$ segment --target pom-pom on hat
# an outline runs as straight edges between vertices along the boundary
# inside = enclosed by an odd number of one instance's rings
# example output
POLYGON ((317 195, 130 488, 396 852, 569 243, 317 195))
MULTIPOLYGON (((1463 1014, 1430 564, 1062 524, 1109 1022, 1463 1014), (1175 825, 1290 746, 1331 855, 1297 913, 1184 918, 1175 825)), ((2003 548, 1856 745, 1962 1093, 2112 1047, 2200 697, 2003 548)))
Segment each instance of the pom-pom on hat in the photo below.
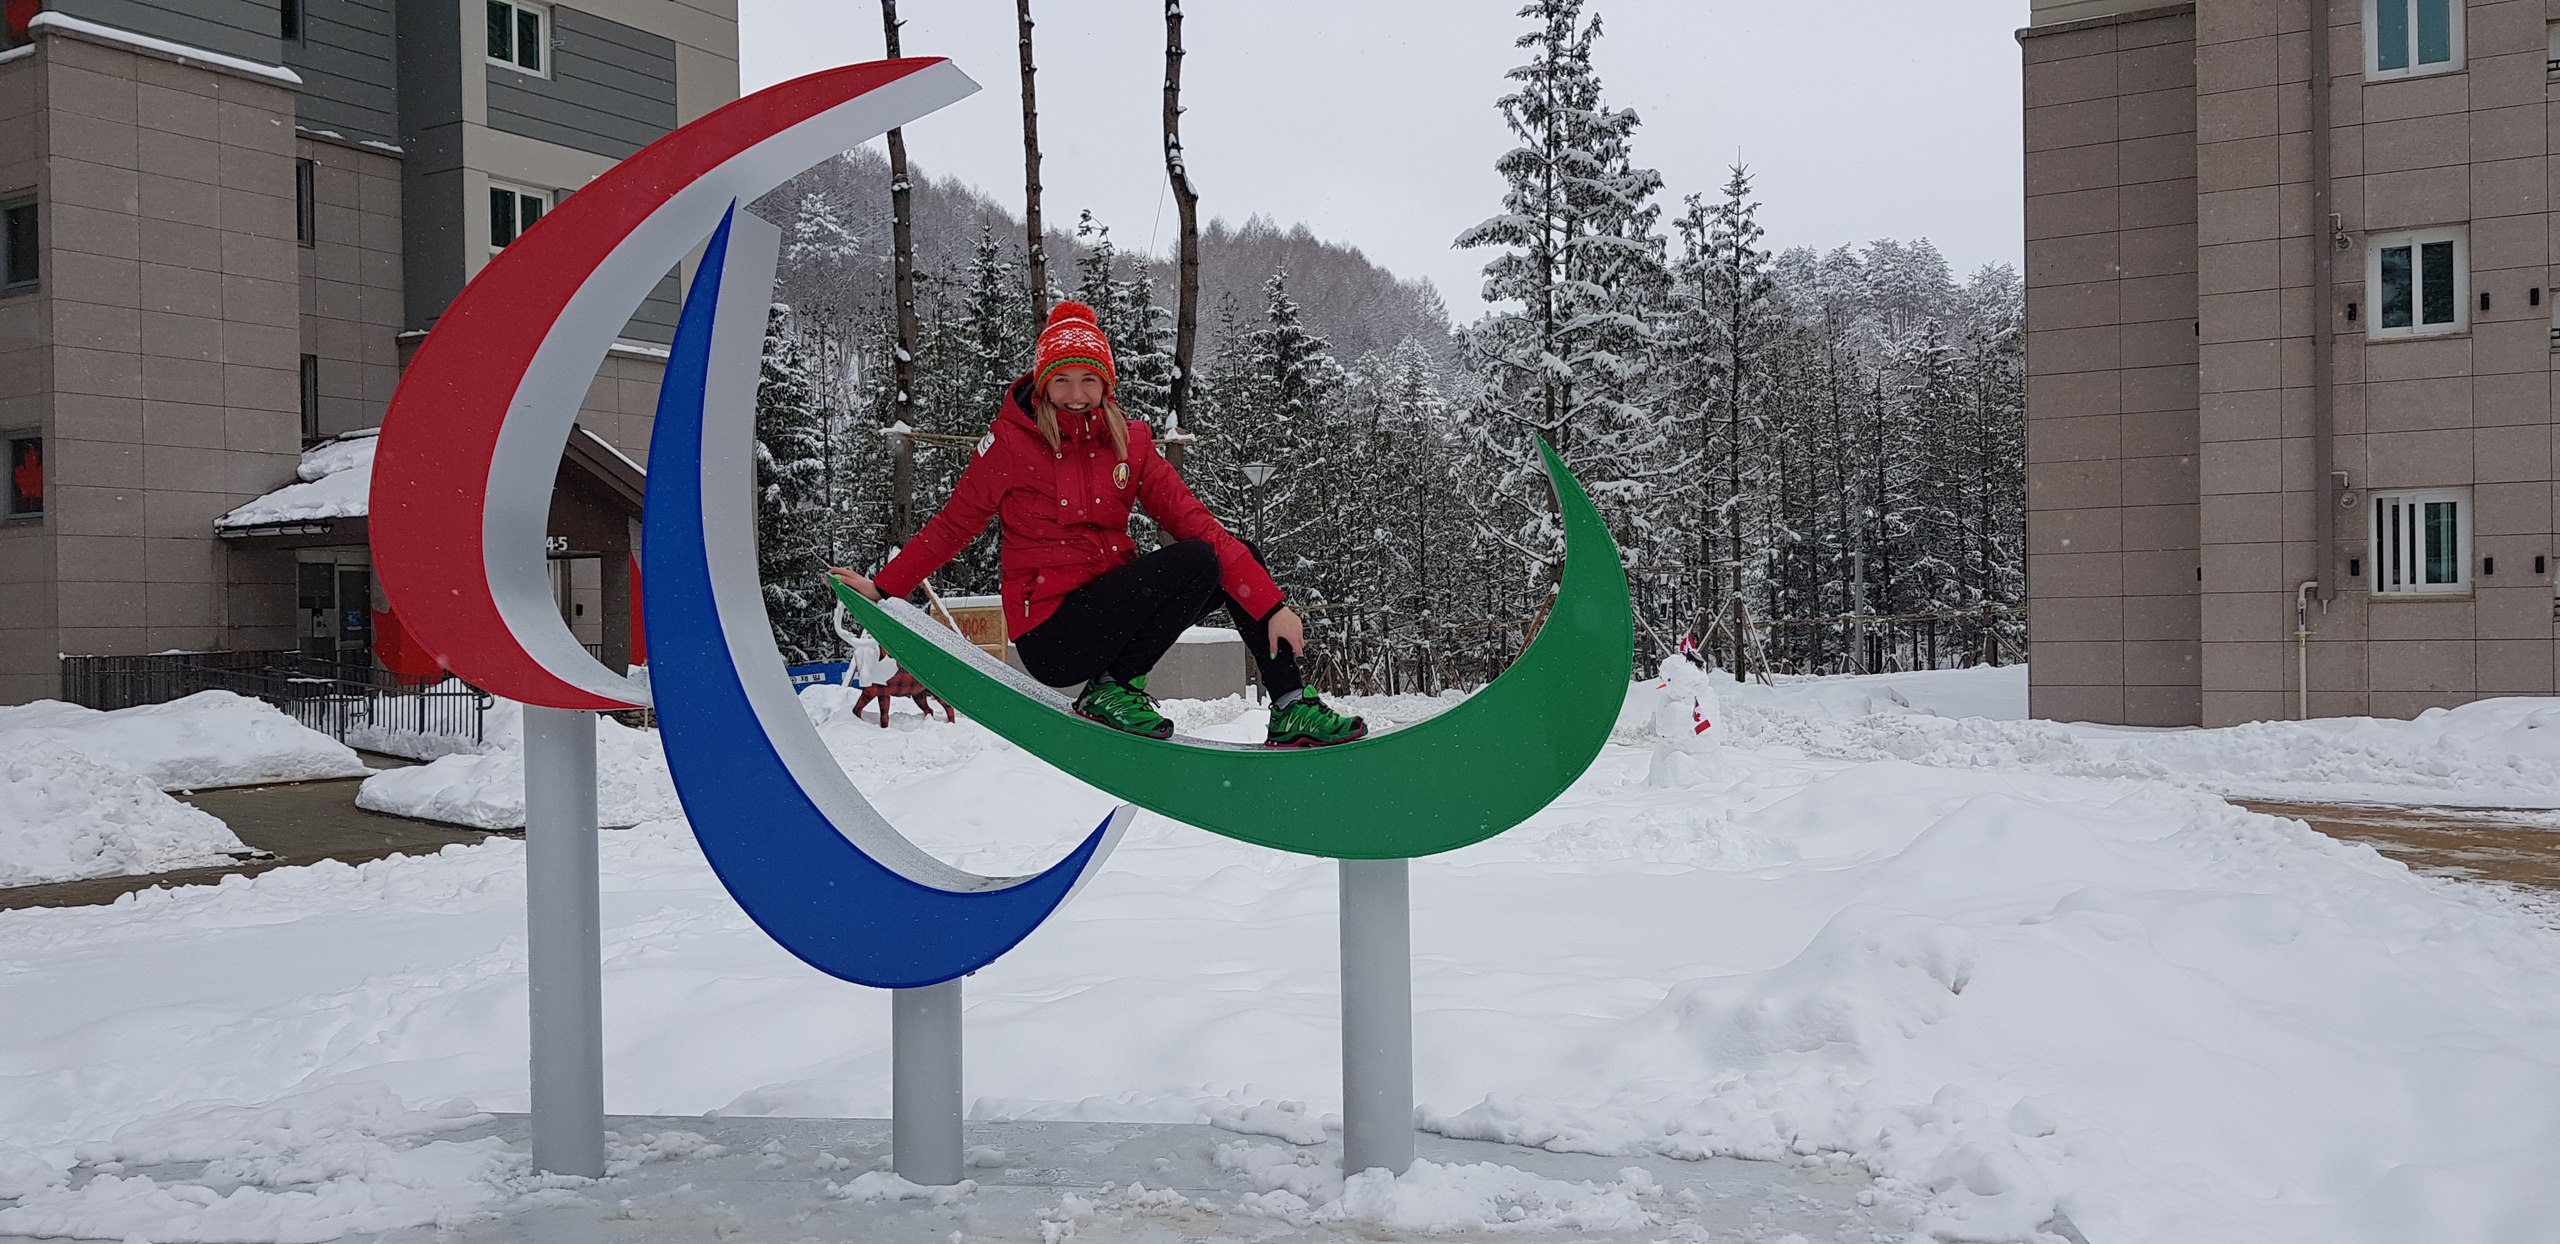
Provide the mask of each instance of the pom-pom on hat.
POLYGON ((1035 387, 1044 386, 1051 374, 1061 367, 1081 365, 1094 369, 1103 379, 1107 392, 1116 388, 1116 377, 1111 349, 1091 307, 1078 301, 1062 301, 1051 311, 1047 325, 1036 341, 1034 376, 1035 387))

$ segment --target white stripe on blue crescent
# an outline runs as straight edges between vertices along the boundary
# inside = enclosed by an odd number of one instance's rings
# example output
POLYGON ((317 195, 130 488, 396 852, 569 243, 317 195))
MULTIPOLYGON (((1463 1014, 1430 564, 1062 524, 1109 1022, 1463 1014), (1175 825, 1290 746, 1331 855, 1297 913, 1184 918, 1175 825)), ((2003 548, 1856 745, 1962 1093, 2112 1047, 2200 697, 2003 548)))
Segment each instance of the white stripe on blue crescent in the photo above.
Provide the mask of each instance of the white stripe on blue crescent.
POLYGON ((958 869, 921 850, 886 822, 844 775, 796 700, 763 605, 755 540, 752 457, 759 358, 780 244, 779 230, 734 206, 708 244, 681 314, 653 429, 644 523, 643 588, 651 651, 650 680, 669 767, 693 830, 723 884, 761 928, 798 958, 837 978, 892 989, 939 983, 986 965, 1026 936, 1098 870, 1135 811, 1124 804, 1059 863, 1033 877, 992 879, 958 869))

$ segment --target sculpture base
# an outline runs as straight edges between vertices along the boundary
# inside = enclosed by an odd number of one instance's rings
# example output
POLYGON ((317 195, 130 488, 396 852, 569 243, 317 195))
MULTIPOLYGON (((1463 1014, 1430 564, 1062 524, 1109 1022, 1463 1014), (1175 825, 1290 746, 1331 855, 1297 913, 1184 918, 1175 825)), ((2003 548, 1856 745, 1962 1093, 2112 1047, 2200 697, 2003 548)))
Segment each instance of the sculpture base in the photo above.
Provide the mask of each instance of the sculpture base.
MULTIPOLYGON (((726 1244, 776 1244, 817 1239, 886 1244, 944 1244, 958 1231, 969 1239, 1040 1240, 1044 1223, 1076 1222, 1080 1241, 1241 1241, 1276 1235, 1299 1241, 1358 1241, 1423 1234, 1375 1216, 1380 1205, 1472 1238, 1471 1217, 1504 1223, 1504 1240, 1784 1239, 1791 1232, 1811 1240, 1901 1238, 1912 1216, 1886 1196, 1870 1207, 1857 1202, 1876 1185, 1856 1166, 1579 1155, 1421 1135, 1416 1165, 1390 1193, 1354 1198, 1364 1218, 1347 1217, 1340 1197, 1339 1138, 1307 1146, 1200 1125, 1096 1123, 968 1123, 969 1182, 952 1189, 903 1186, 888 1173, 892 1126, 882 1119, 614 1117, 609 1143, 619 1174, 595 1183, 532 1193, 475 1222, 342 1237, 351 1244, 579 1244, 720 1239, 726 1244)), ((511 1114, 440 1140, 494 1135, 521 1151, 527 1140, 527 1118, 511 1114)))

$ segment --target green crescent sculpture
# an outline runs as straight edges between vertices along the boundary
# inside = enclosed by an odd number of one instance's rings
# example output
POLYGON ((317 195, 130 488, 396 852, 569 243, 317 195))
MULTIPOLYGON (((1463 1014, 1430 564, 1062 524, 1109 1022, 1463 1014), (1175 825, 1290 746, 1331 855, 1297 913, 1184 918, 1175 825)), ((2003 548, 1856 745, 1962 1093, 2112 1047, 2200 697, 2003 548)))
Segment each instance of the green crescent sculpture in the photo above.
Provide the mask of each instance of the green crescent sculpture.
POLYGON ((1549 477, 1561 504, 1568 553, 1562 581, 1545 623, 1522 656, 1491 684, 1447 712, 1406 728, 1323 749, 1294 750, 1185 738, 1154 741, 1074 717, 1064 696, 1008 668, 902 600, 876 604, 828 578, 843 604, 903 666, 942 697, 1001 736, 1080 780, 1132 803, 1220 835, 1295 853, 1342 859, 1407 859, 1453 850, 1500 834, 1544 808, 1584 772, 1608 738, 1630 683, 1633 635, 1632 608, 1617 549, 1596 509, 1553 450, 1540 441, 1549 477))

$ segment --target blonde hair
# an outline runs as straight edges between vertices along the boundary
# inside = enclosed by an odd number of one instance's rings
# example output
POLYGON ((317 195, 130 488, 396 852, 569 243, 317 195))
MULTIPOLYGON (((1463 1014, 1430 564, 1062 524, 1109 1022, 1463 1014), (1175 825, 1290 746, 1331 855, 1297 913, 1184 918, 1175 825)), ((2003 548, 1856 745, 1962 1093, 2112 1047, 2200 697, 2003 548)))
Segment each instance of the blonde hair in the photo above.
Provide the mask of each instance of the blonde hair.
MULTIPOLYGON (((1062 436, 1056 408, 1047 397, 1043 388, 1035 393, 1034 410, 1037 429, 1054 453, 1062 448, 1062 436)), ((1127 417, 1115 397, 1105 396, 1102 407, 1117 457, 1124 462, 1128 457, 1127 417)))

